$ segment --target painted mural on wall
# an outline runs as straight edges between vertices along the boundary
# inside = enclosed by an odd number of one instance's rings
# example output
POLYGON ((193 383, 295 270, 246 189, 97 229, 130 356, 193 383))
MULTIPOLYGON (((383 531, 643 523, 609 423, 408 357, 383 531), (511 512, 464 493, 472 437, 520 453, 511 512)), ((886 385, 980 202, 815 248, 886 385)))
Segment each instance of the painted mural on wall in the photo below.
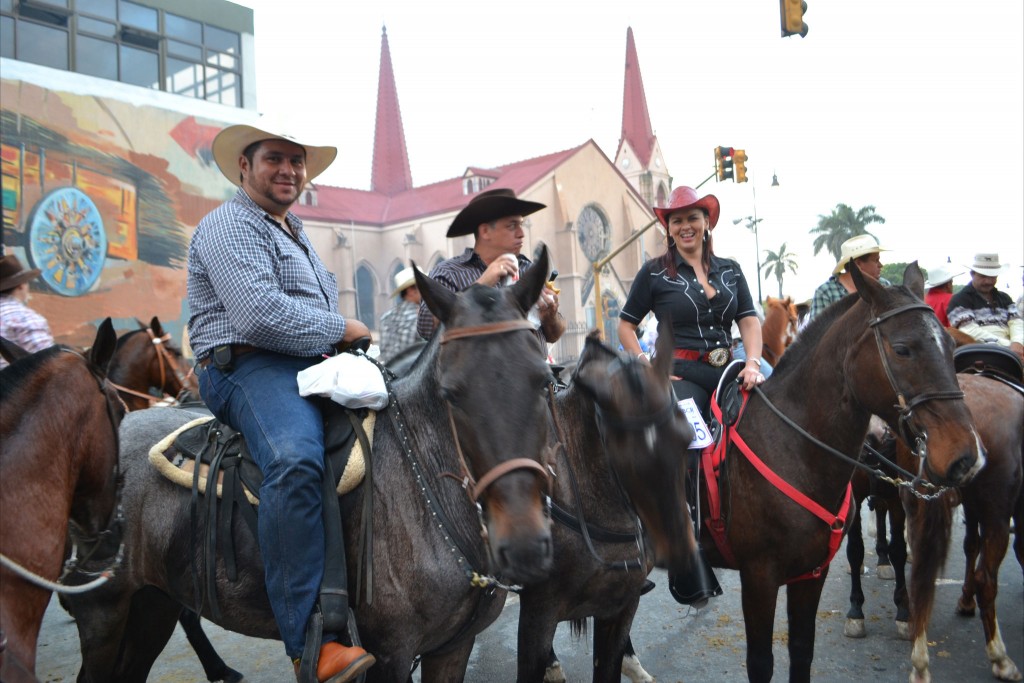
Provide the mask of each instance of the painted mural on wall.
POLYGON ((122 329, 135 327, 135 319, 149 321, 155 314, 179 341, 187 321, 185 264, 190 233, 202 217, 235 191, 211 162, 210 143, 224 123, 146 104, 135 104, 111 97, 63 92, 24 81, 0 79, 0 173, 2 177, 3 249, 43 272, 33 284, 31 306, 47 318, 58 342, 76 345, 90 344, 96 323, 111 315, 122 329))

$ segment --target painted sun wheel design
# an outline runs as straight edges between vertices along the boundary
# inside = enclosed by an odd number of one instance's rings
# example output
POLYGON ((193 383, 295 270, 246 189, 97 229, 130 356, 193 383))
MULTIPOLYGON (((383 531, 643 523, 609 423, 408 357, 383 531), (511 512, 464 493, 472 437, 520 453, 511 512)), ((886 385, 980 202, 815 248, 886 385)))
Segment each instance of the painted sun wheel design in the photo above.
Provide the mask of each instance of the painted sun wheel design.
POLYGON ((602 212, 593 205, 588 205, 582 209, 577 219, 578 240, 585 256, 592 262, 598 261, 609 253, 611 244, 611 231, 609 223, 602 212))
POLYGON ((89 291, 99 278, 106 258, 107 244, 102 218, 95 204, 85 193, 75 187, 66 187, 48 193, 33 210, 28 222, 28 255, 34 267, 41 270, 41 278, 53 291, 65 296, 79 296, 89 291))

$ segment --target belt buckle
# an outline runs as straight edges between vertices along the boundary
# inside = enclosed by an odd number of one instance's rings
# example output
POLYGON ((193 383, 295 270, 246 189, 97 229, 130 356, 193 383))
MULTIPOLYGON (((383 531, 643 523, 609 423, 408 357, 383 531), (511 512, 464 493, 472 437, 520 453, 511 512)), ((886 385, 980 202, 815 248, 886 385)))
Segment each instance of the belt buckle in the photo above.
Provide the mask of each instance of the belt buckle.
POLYGON ((728 362, 730 355, 729 350, 725 348, 716 348, 707 353, 706 357, 708 364, 714 367, 722 367, 728 362))

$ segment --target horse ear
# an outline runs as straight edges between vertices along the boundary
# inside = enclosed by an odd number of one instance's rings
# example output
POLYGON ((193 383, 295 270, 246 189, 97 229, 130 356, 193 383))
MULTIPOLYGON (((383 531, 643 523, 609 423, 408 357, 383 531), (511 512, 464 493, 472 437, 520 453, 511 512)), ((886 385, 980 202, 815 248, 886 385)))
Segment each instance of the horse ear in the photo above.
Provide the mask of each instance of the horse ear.
POLYGON ((860 270, 855 261, 850 260, 847 265, 848 270, 852 277, 858 295, 869 304, 873 304, 879 300, 884 288, 881 283, 870 277, 865 276, 860 270))
POLYGON ((14 342, 0 336, 0 354, 7 362, 11 364, 29 355, 29 352, 24 349, 14 342))
POLYGON ((158 338, 163 336, 164 334, 161 324, 157 316, 154 316, 150 323, 150 328, 153 332, 154 336, 158 338))
POLYGON ((111 319, 108 316, 99 326, 96 337, 89 351, 89 363, 100 370, 105 377, 109 363, 115 349, 117 339, 111 319))
POLYGON ((924 277, 918 265, 917 261, 912 261, 905 269, 903 276, 903 284, 914 294, 920 299, 924 299, 924 277))
POLYGON ((529 269, 512 288, 513 292, 523 311, 529 311, 539 298, 547 279, 549 260, 546 245, 539 243, 536 251, 534 264, 529 269))
POLYGON ((674 340, 670 315, 666 315, 658 320, 658 336, 655 345, 655 352, 654 367, 659 376, 670 376, 673 358, 674 344, 674 340))
POLYGON ((415 261, 411 261, 415 280, 423 300, 433 315, 446 324, 450 316, 451 310, 456 298, 455 293, 423 273, 416 265, 415 261))

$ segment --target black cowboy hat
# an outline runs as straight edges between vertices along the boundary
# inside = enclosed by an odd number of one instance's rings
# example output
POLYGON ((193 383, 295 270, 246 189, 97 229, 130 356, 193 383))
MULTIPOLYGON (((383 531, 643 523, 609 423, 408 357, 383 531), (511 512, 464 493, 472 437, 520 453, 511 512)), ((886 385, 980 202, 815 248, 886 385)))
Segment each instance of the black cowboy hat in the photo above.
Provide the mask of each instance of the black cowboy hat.
POLYGON ((3 257, 0 261, 0 292, 12 289, 39 276, 42 270, 37 269, 25 269, 18 258, 14 254, 10 254, 3 257))
POLYGON ((497 188, 482 192, 470 200, 469 204, 459 212, 451 224, 447 232, 447 238, 455 237, 474 233, 479 224, 493 221, 508 216, 526 216, 545 208, 545 204, 518 199, 513 190, 505 188, 497 188))

